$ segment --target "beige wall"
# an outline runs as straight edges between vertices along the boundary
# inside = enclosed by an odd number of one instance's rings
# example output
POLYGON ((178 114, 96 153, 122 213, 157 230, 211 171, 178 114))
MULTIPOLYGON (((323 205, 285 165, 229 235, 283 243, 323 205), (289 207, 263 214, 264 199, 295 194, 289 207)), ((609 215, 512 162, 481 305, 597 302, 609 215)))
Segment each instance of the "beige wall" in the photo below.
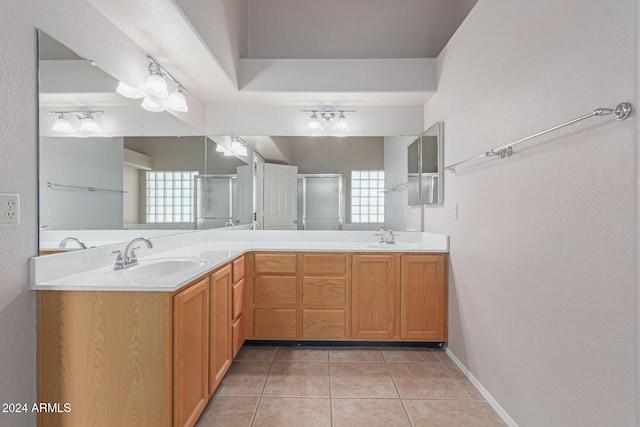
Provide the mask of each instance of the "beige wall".
MULTIPOLYGON (((450 235, 449 348, 520 426, 630 426, 638 424, 638 283, 637 279, 638 199, 637 118, 618 123, 609 118, 594 118, 536 140, 506 160, 482 160, 445 176, 445 206, 426 208, 426 230, 450 235), (459 204, 459 220, 453 220, 452 212, 455 203, 459 204)), ((596 0, 535 1, 483 0, 477 4, 438 59, 438 91, 425 107, 425 124, 444 121, 445 163, 450 164, 587 113, 598 107, 611 107, 622 101, 634 102, 637 110, 638 1, 634 0, 603 2, 596 0)))

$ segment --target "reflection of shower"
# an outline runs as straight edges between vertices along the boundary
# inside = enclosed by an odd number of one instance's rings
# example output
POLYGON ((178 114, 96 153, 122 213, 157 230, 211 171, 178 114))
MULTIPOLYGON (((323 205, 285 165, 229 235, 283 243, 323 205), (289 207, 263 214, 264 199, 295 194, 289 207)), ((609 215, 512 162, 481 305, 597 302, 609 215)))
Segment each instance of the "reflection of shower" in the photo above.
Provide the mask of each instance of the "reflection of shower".
POLYGON ((342 229, 343 223, 343 208, 344 204, 343 185, 343 179, 341 174, 298 174, 298 229, 311 230, 338 230, 342 229))
POLYGON ((234 220, 237 216, 237 199, 236 195, 237 181, 237 174, 210 174, 208 175, 199 175, 195 176, 195 192, 196 216, 195 220, 197 229, 204 229, 217 228, 234 225, 234 220))

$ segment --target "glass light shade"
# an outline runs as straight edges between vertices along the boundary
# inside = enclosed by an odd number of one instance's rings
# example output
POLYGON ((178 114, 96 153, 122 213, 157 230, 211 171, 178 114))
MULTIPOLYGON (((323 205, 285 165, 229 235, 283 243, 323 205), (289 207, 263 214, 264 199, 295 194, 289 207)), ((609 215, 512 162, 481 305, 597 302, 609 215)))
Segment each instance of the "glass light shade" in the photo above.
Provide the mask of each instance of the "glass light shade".
POLYGON ((79 117, 80 123, 79 128, 82 132, 93 133, 99 131, 99 127, 91 115, 87 116, 89 117, 79 117))
POLYGON ((146 96, 141 104, 141 106, 146 110, 152 112, 160 112, 164 111, 164 107, 151 99, 147 97, 146 96))
POLYGON ((144 95, 138 90, 120 81, 117 87, 116 91, 123 96, 129 98, 134 99, 138 99, 143 98, 144 95))
POLYGON ((165 99, 169 96, 168 92, 167 83, 165 79, 160 75, 156 73, 152 73, 147 79, 145 85, 146 89, 153 95, 165 99))
POLYGON ((216 150, 214 151, 218 152, 222 152, 223 153, 227 151, 226 148, 225 148, 221 145, 217 143, 216 144, 216 150))
POLYGON ((171 93, 168 98, 166 106, 171 109, 180 112, 187 112, 188 108, 185 96, 180 89, 177 89, 171 93))
POLYGON ((60 115, 56 120, 53 125, 51 129, 52 130, 57 132, 70 133, 74 131, 74 129, 70 122, 68 120, 65 114, 60 114, 60 115))
POLYGON ((307 125, 307 130, 314 132, 322 131, 323 127, 320 121, 315 113, 311 116, 310 120, 307 125))
POLYGON ((234 153, 230 150, 226 150, 223 154, 223 155, 228 157, 233 156, 234 156, 234 153))
POLYGON ((237 140, 233 140, 230 147, 231 151, 235 154, 239 154, 240 151, 242 147, 241 143, 237 140))
POLYGON ((344 115, 342 113, 336 121, 333 127, 333 130, 337 132, 346 132, 350 130, 350 127, 344 115))
POLYGON ((246 156, 248 155, 248 151, 246 146, 244 145, 243 144, 237 152, 238 155, 242 156, 246 156))

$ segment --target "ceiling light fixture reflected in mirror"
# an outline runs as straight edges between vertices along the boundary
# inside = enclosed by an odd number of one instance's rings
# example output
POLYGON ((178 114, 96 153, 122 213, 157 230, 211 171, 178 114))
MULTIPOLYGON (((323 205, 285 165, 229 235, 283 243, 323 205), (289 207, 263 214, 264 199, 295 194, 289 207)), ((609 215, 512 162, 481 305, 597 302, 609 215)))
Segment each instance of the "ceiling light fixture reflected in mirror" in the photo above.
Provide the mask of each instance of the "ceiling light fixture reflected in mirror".
MULTIPOLYGON (((53 126, 52 126, 51 130, 58 132, 66 133, 70 133, 74 132, 74 128, 69 121, 65 113, 60 113, 59 117, 56 120, 53 126)), ((54 112, 50 112, 50 114, 54 114, 54 112)))
POLYGON ((82 114, 78 114, 78 118, 80 122, 79 129, 80 131, 90 133, 97 133, 100 129, 93 116, 91 113, 84 113, 82 114))
POLYGON ((135 99, 139 99, 144 97, 144 94, 138 90, 128 85, 121 81, 119 81, 116 91, 121 95, 128 98, 135 99))

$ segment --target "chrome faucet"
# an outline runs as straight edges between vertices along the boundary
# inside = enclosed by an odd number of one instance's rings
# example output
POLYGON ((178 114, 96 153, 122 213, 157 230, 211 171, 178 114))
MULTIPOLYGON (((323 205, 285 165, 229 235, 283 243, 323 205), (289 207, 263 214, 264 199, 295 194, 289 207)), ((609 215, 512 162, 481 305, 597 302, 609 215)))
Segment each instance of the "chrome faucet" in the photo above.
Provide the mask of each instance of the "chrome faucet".
POLYGON ((66 248, 67 243, 71 242, 75 242, 79 245, 81 249, 87 249, 87 247, 84 242, 83 242, 77 238, 73 237, 67 237, 60 242, 59 247, 59 248, 63 249, 66 248))
POLYGON ((118 250, 111 253, 113 254, 117 254, 116 260, 114 266, 114 270, 118 270, 126 268, 137 264, 137 257, 134 250, 141 248, 141 246, 132 247, 138 242, 145 242, 148 249, 154 248, 151 241, 142 237, 133 239, 131 242, 129 242, 123 251, 118 250))
POLYGON ((396 234, 390 229, 385 229, 382 225, 380 228, 380 232, 375 234, 375 236, 379 236, 379 244, 395 244, 395 238, 396 234))

